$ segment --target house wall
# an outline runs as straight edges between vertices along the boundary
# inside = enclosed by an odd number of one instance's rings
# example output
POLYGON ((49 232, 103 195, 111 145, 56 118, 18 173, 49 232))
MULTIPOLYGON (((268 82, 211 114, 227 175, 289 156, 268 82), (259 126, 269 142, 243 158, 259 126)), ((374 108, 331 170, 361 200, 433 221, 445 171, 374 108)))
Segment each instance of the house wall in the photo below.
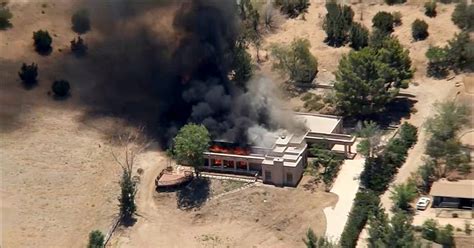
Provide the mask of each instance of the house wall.
POLYGON ((262 164, 262 178, 264 183, 277 185, 278 186, 296 186, 300 180, 303 174, 306 158, 304 155, 299 161, 299 163, 294 167, 283 166, 283 160, 274 160, 274 165, 262 164), (291 173, 291 178, 287 175, 291 173), (268 174, 270 174, 271 178, 268 177, 268 174), (289 178, 291 181, 288 181, 289 178))

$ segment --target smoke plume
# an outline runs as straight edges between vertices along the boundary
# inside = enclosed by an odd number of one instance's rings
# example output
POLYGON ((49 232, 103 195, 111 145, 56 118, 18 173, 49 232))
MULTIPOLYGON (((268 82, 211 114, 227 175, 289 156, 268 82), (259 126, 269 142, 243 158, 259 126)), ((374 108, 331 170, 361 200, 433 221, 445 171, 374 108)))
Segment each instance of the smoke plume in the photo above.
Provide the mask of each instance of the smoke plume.
POLYGON ((79 69, 92 84, 81 87, 82 101, 92 107, 91 116, 95 114, 113 114, 124 118, 133 123, 146 125, 164 145, 168 144, 179 128, 187 122, 202 123, 207 127, 214 139, 220 139, 240 143, 249 143, 249 130, 253 130, 253 135, 284 126, 288 127, 287 123, 274 120, 282 114, 272 108, 271 91, 265 88, 272 83, 264 79, 255 79, 250 81, 245 90, 235 86, 228 76, 232 69, 232 61, 235 44, 240 29, 235 0, 134 1, 130 0, 106 1, 91 1, 84 2, 84 6, 91 12, 92 27, 99 37, 89 43, 90 55, 84 59, 85 68, 79 69))

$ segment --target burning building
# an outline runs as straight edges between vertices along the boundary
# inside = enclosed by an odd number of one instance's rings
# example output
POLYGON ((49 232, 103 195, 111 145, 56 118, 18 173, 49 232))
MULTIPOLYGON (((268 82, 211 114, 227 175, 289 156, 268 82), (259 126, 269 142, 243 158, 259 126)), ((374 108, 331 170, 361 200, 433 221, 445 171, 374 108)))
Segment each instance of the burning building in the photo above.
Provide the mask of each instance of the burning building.
POLYGON ((333 150, 343 152, 347 157, 352 153, 351 148, 356 138, 349 135, 341 134, 342 128, 342 118, 334 116, 300 113, 296 113, 295 118, 305 124, 307 131, 303 134, 294 134, 283 131, 279 133, 267 133, 266 139, 273 142, 267 142, 265 146, 251 146, 243 147, 231 143, 216 141, 204 155, 206 160, 203 170, 247 175, 251 175, 261 179, 264 183, 273 184, 280 186, 296 186, 302 177, 304 169, 307 164, 307 149, 309 144, 324 140, 331 146, 333 150))

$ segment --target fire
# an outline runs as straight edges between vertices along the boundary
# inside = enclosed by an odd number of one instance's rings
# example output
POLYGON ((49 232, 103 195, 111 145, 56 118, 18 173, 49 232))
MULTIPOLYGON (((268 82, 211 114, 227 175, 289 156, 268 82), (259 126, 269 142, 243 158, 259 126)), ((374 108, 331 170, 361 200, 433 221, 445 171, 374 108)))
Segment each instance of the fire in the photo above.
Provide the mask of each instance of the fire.
POLYGON ((247 149, 239 147, 230 148, 222 147, 217 145, 213 145, 208 149, 212 152, 223 153, 241 155, 247 155, 251 153, 247 150, 247 149))

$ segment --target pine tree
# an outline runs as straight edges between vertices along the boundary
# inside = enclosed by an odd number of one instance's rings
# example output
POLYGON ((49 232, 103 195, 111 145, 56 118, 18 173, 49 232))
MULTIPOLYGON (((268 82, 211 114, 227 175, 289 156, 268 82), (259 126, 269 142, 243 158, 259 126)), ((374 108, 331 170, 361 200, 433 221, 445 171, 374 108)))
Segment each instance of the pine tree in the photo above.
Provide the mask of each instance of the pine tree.
POLYGON ((389 34, 394 31, 393 30, 394 22, 392 14, 384 11, 380 11, 372 18, 373 27, 378 29, 383 32, 389 34))
POLYGON ((120 212, 122 221, 124 223, 128 223, 133 220, 133 217, 136 211, 135 199, 136 189, 136 185, 132 178, 132 173, 131 168, 123 167, 122 178, 120 182, 121 190, 121 195, 119 199, 120 212))
POLYGON ((358 50, 367 46, 368 46, 368 40, 369 32, 367 28, 361 24, 357 23, 353 23, 351 28, 349 37, 350 43, 350 45, 353 49, 358 50))
POLYGON ((429 47, 426 53, 426 56, 428 59, 427 75, 432 77, 439 78, 443 78, 447 76, 449 72, 449 67, 450 67, 449 63, 448 54, 448 48, 444 48, 438 47, 434 46, 436 47, 429 47))
POLYGON ((429 17, 436 17, 437 14, 436 7, 437 6, 436 1, 429 1, 424 4, 425 9, 425 15, 429 17))
POLYGON ((332 1, 326 4, 327 13, 324 20, 323 27, 325 31, 327 36, 325 40, 326 43, 331 46, 338 47, 345 43, 353 21, 354 12, 350 7, 346 5, 342 6, 332 1))
POLYGON ((36 83, 37 83, 38 70, 37 64, 33 63, 30 65, 23 63, 23 64, 19 73, 18 74, 23 83, 27 86, 31 86, 36 83))

